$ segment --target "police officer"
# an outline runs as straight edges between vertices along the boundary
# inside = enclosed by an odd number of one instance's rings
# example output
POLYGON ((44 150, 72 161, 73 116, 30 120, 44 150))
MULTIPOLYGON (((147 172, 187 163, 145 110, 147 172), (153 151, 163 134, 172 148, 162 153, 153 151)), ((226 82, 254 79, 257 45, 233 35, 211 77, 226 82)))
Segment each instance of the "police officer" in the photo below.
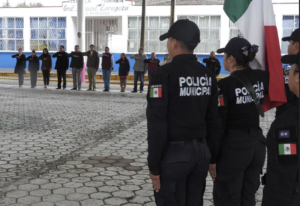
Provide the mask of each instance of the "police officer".
POLYGON ((210 164, 210 175, 214 181, 213 196, 215 206, 255 206, 255 194, 259 187, 260 183, 260 174, 265 160, 266 146, 265 139, 259 126, 259 114, 264 115, 261 106, 264 96, 268 92, 269 76, 267 72, 260 70, 253 70, 249 68, 249 64, 255 57, 258 50, 258 46, 252 45, 245 39, 237 37, 230 40, 225 48, 217 50, 217 53, 224 53, 223 63, 225 70, 230 72, 230 76, 223 79, 218 82, 219 94, 219 110, 222 120, 222 129, 223 135, 220 154, 216 164, 210 164))
POLYGON ((221 121, 218 114, 217 87, 217 81, 213 74, 202 65, 198 63, 196 58, 193 52, 200 41, 200 31, 196 24, 188 20, 179 20, 171 26, 168 32, 160 37, 161 41, 168 39, 167 44, 167 48, 172 58, 172 62, 156 69, 150 82, 148 89, 147 99, 148 103, 147 109, 148 133, 148 164, 152 181, 154 188, 155 199, 158 206, 198 206, 203 205, 203 194, 205 190, 206 180, 210 159, 213 163, 217 154, 221 128, 221 121))
MULTIPOLYGON (((298 143, 299 133, 299 106, 297 105, 286 111, 273 122, 267 136, 267 145, 268 157, 267 172, 265 178, 265 186, 263 192, 263 197, 262 206, 299 206, 299 181, 298 158, 299 147, 298 143)), ((281 62, 292 65, 288 67, 289 73, 289 80, 288 84, 290 91, 294 93, 299 99, 299 53, 296 55, 287 55, 282 57, 281 62)))
MULTIPOLYGON (((286 111, 298 104, 299 100, 295 94, 289 90, 288 81, 288 76, 290 75, 285 75, 285 86, 287 101, 287 103, 277 107, 276 110, 276 118, 286 111)), ((282 41, 289 41, 290 43, 288 47, 288 54, 297 54, 299 51, 299 28, 292 33, 290 37, 286 37, 282 38, 282 41)))

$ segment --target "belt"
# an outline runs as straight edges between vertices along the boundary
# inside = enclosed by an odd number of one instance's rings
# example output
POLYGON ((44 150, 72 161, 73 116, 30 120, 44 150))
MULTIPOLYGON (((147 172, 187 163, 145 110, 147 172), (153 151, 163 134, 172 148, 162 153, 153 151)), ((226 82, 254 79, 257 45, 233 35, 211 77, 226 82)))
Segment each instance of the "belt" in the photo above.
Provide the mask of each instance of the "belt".
POLYGON ((205 142, 205 139, 203 138, 199 138, 197 139, 191 139, 179 141, 171 141, 167 143, 171 144, 175 144, 182 143, 189 144, 193 144, 195 140, 198 144, 199 143, 201 142, 201 143, 205 142))

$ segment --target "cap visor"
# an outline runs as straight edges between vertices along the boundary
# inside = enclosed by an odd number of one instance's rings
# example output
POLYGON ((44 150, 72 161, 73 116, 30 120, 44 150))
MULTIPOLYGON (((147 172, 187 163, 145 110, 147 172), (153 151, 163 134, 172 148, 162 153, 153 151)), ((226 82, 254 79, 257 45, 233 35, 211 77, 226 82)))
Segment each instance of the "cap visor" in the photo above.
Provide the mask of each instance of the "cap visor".
POLYGON ((286 55, 281 58, 281 62, 285 64, 293 64, 297 62, 295 62, 296 58, 297 55, 286 55))
POLYGON ((221 54, 219 53, 222 53, 226 52, 226 49, 224 48, 220 48, 222 49, 218 49, 217 52, 217 53, 221 54))
POLYGON ((159 41, 164 41, 166 39, 170 37, 169 33, 164 33, 166 34, 161 35, 159 39, 161 40, 159 41))
POLYGON ((282 41, 290 41, 291 39, 291 37, 286 37, 282 38, 282 41))

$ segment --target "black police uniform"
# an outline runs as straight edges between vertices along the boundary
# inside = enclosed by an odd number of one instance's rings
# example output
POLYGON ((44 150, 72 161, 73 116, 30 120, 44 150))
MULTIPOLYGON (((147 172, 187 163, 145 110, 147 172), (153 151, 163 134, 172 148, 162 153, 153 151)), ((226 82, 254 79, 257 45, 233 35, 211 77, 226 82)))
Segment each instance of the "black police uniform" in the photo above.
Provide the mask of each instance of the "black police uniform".
MULTIPOLYGON (((290 91, 287 83, 288 81, 288 79, 286 79, 285 84, 286 95, 287 99, 287 103, 284 104, 280 106, 276 107, 276 111, 275 116, 276 118, 282 114, 286 111, 299 104, 299 99, 295 94, 290 91)), ((300 33, 299 32, 299 28, 292 33, 290 37, 286 37, 282 38, 282 41, 288 41, 292 40, 298 42, 299 42, 299 37, 300 33)), ((284 77, 287 78, 289 77, 284 77)))
MULTIPOLYGON (((272 124, 267 136, 267 145, 268 157, 267 172, 264 179, 265 181, 265 186, 263 192, 263 197, 262 206, 299 206, 299 180, 298 159, 299 147, 298 143, 299 133, 299 106, 295 106, 278 117, 272 124)), ((292 63, 290 59, 294 56, 295 60, 295 63, 299 64, 299 52, 298 55, 298 59, 293 55, 287 55, 282 58, 282 63, 292 63)))
MULTIPOLYGON (((222 127, 223 135, 222 144, 220 147, 221 151, 216 164, 216 180, 214 181, 213 196, 215 206, 255 206, 255 194, 259 187, 260 183, 260 174, 265 161, 266 145, 266 141, 259 126, 259 112, 250 95, 244 85, 241 81, 232 76, 228 76, 218 82, 219 94, 219 109, 222 119, 222 127)), ((264 95, 268 92, 269 76, 267 72, 260 70, 247 69, 234 71, 245 75, 252 85, 256 94, 259 98, 262 104, 264 95)), ((226 46, 225 51, 234 56, 237 51, 241 53, 240 48, 247 46, 251 47, 250 43, 243 39, 238 37, 231 40, 226 46)), ((218 53, 223 53, 224 50, 218 50, 218 53)))
MULTIPOLYGON (((157 206, 198 206, 203 205, 203 195, 205 190, 206 180, 210 159, 214 159, 217 155, 221 128, 221 122, 218 114, 217 99, 217 81, 213 74, 197 61, 195 55, 191 54, 182 54, 174 57, 170 63, 156 69, 149 85, 147 97, 148 104, 147 108, 148 144, 148 164, 151 175, 160 175, 161 187, 158 193, 155 192, 155 198, 157 206)), ((195 26, 199 32, 198 39, 200 34, 198 27, 191 22, 187 20, 178 20, 170 29, 168 33, 173 37, 171 33, 179 28, 186 32, 193 29, 195 26), (191 29, 187 28, 185 28, 192 23, 191 29), (182 22, 186 27, 182 29, 182 22)), ((194 35, 192 30, 189 34, 194 35)))

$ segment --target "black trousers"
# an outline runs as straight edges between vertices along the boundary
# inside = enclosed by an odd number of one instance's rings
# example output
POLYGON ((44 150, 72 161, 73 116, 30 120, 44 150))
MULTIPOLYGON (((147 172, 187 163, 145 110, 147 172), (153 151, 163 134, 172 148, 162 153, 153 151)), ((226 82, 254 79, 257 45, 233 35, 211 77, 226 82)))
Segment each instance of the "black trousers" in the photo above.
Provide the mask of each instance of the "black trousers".
POLYGON ((61 88, 61 80, 63 77, 63 88, 66 88, 66 70, 57 70, 58 85, 58 88, 61 88))
POLYGON ((43 75, 44 85, 49 85, 50 71, 46 70, 42 70, 43 75))
POLYGON ((173 144, 169 144, 164 157, 161 163, 161 172, 160 176, 161 184, 161 188, 157 194, 154 190, 154 193, 157 206, 199 206, 203 205, 203 196, 206 185, 206 178, 208 173, 209 161, 211 157, 206 141, 200 142, 195 141, 191 143, 180 142, 173 144))
POLYGON ((37 79, 37 71, 30 71, 30 77, 31 83, 31 87, 36 87, 37 79))
POLYGON ((266 149, 266 140, 260 129, 258 130, 252 130, 248 132, 242 133, 235 131, 228 132, 225 136, 221 154, 219 159, 216 165, 217 173, 216 181, 214 183, 213 194, 214 206, 255 206, 255 196, 260 184, 260 174, 265 161, 266 149))
POLYGON ((24 73, 23 72, 19 72, 18 75, 19 85, 23 85, 24 81, 24 73))

